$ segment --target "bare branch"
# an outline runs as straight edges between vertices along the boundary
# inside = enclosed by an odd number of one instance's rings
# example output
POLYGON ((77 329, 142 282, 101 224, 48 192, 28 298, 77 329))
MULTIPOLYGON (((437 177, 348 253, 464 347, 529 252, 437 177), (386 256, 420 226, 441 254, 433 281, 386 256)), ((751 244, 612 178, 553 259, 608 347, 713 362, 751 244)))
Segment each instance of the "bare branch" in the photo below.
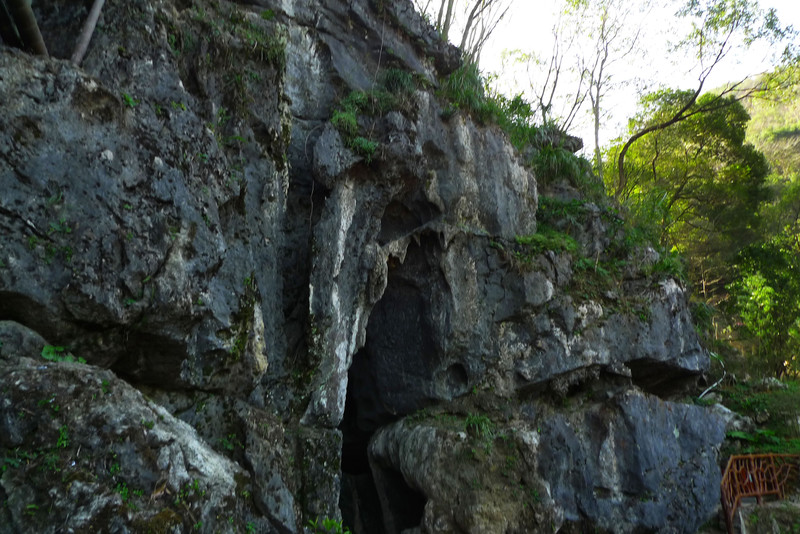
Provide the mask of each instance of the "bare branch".
POLYGON ((105 0, 94 0, 91 10, 84 25, 72 56, 71 61, 76 65, 80 65, 87 50, 105 0))
POLYGON ((18 48, 23 48, 23 43, 18 34, 10 14, 6 9, 4 3, 0 0, 0 37, 5 44, 18 48))

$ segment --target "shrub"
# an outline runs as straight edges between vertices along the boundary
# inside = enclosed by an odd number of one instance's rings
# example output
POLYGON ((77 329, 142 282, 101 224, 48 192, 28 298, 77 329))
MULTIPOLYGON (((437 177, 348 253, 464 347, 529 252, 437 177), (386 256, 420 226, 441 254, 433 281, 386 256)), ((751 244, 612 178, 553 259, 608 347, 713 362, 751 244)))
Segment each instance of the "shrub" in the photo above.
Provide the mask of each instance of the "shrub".
POLYGON ((413 75, 409 72, 401 69, 393 68, 389 68, 382 72, 380 79, 380 84, 384 89, 390 93, 398 95, 410 95, 416 89, 413 75))
POLYGON ((684 283, 688 281, 685 262, 684 258, 679 255, 676 251, 662 253, 660 259, 650 268, 650 274, 659 275, 663 277, 671 277, 679 280, 684 283))
POLYGON ((487 97, 487 91, 484 80, 481 75, 477 65, 467 63, 449 75, 442 85, 441 96, 448 100, 453 108, 466 111, 482 122, 488 122, 495 119, 498 108, 497 102, 487 97))
POLYGON ((340 107, 344 110, 356 113, 363 112, 368 108, 369 102, 369 98, 366 92, 362 91, 352 91, 340 102, 340 107))
POLYGON ((354 136, 358 133, 358 125, 355 111, 347 109, 349 110, 336 110, 331 118, 331 122, 335 128, 347 138, 354 136))
POLYGON ((343 521, 326 517, 322 519, 309 520, 308 525, 311 529, 312 533, 317 534, 317 533, 324 534, 351 534, 351 530, 343 525, 343 521))
POLYGON ((371 162, 379 144, 376 142, 360 136, 356 136, 348 144, 349 147, 358 154, 362 156, 367 164, 371 162))
POLYGON ((575 199, 567 201, 562 201, 555 198, 544 196, 540 196, 536 217, 539 222, 544 224, 565 223, 569 227, 580 226, 587 211, 586 205, 583 201, 575 199))
POLYGON ((586 170, 581 163, 579 158, 572 153, 565 149, 557 146, 544 146, 538 150, 531 163, 537 174, 537 178, 544 181, 551 182, 559 178, 564 178, 576 185, 580 182, 582 175, 586 170))
POLYGON ((378 86, 368 91, 352 91, 342 98, 330 119, 332 124, 341 134, 347 146, 365 160, 369 164, 377 150, 379 143, 359 134, 360 130, 358 119, 359 115, 373 116, 380 116, 392 110, 403 110, 408 107, 409 97, 416 88, 415 80, 412 74, 401 69, 389 68, 380 74, 378 86))
POLYGON ((526 236, 517 236, 515 240, 517 244, 525 246, 530 254, 538 254, 547 250, 552 250, 558 252, 574 252, 578 250, 578 243, 569 235, 540 224, 536 233, 526 236))

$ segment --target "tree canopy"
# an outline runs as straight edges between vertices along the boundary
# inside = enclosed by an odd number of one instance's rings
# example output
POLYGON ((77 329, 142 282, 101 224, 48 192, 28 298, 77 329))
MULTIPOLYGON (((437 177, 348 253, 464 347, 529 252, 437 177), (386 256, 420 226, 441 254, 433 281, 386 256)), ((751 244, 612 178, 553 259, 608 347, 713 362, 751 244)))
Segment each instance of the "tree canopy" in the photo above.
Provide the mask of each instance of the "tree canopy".
MULTIPOLYGON (((729 264, 739 249, 757 238, 759 205, 770 197, 766 183, 769 167, 764 156, 744 140, 749 115, 740 102, 730 96, 722 98, 715 94, 706 94, 697 99, 695 107, 708 109, 705 113, 692 113, 693 108, 688 108, 689 117, 670 128, 659 130, 629 146, 628 179, 621 197, 627 202, 634 217, 649 229, 653 237, 665 248, 674 247, 689 258, 691 270, 707 292, 712 289, 708 284, 720 286, 730 281, 729 264), (714 101, 720 105, 710 106, 714 101)), ((630 131, 639 131, 672 115, 686 97, 686 91, 662 90, 643 96, 640 113, 630 121, 630 131)), ((608 151, 612 159, 620 144, 608 151)))

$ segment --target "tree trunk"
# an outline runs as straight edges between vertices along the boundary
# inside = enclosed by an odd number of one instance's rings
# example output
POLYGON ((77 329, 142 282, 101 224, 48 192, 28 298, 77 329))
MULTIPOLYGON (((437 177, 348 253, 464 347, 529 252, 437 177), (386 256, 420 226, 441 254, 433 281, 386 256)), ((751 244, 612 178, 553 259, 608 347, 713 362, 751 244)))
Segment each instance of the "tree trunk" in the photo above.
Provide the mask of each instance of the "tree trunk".
POLYGON ((440 29, 442 36, 443 41, 448 41, 449 32, 452 21, 452 17, 454 4, 455 0, 447 0, 447 7, 445 19, 440 29))
POLYGON ((49 55, 31 7, 27 0, 7 0, 7 5, 18 30, 20 36, 26 48, 38 55, 48 56, 49 55))
POLYGON ((599 142, 600 118, 601 90, 599 83, 596 87, 596 93, 592 97, 592 109, 594 121, 595 163, 595 171, 601 183, 604 183, 602 155, 599 142))
POLYGON ((435 27, 441 33, 446 2, 446 0, 441 0, 441 3, 439 9, 435 27))

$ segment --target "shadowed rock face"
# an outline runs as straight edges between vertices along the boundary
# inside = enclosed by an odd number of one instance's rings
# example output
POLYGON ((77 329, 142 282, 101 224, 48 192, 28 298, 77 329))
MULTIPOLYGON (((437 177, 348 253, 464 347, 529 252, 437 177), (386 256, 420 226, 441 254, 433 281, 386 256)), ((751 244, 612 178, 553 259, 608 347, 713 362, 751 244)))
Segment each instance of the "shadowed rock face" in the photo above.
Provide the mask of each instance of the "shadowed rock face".
MULTIPOLYGON (((714 463, 722 432, 716 418, 702 409, 662 400, 688 386, 709 364, 692 327, 685 290, 677 281, 648 274, 657 257, 653 251, 629 250, 624 274, 614 287, 588 291, 577 257, 601 258, 616 246, 604 210, 586 201, 571 227, 580 251, 528 253, 516 238, 535 233, 540 199, 536 178, 497 128, 475 123, 465 112, 449 113, 434 93, 439 80, 459 66, 458 51, 440 42, 406 1, 233 2, 108 1, 81 70, 59 59, 43 60, 0 46, 0 415, 0 532, 143 531, 302 532, 310 520, 343 517, 355 532, 517 532, 602 530, 690 532, 714 510, 719 473, 714 463), (357 131, 379 145, 368 159, 329 120, 350 91, 389 90, 381 80, 387 69, 411 73, 412 88, 393 93, 390 109, 360 110, 357 131)), ((52 56, 67 57, 87 6, 57 0, 35 8, 52 56)))
POLYGON ((587 531, 596 528, 610 532, 651 531, 694 532, 705 519, 704 509, 712 508, 719 499, 719 483, 705 474, 718 470, 715 447, 724 437, 724 427, 719 424, 708 425, 710 419, 700 407, 666 403, 643 393, 629 390, 604 402, 588 401, 564 413, 532 412, 528 409, 507 413, 507 420, 492 427, 492 437, 476 431, 474 414, 463 417, 423 416, 411 423, 403 421, 381 428, 370 441, 369 452, 375 478, 384 488, 381 502, 387 522, 400 521, 392 497, 397 488, 404 486, 392 477, 394 470, 401 471, 409 486, 428 496, 421 519, 424 531, 436 531, 438 525, 447 525, 448 531, 474 531, 484 529, 500 532, 546 531, 559 528, 587 531), (476 503, 471 509, 459 503, 476 503))
MULTIPOLYGON (((211 529, 232 529, 237 522, 242 529, 240 492, 252 490, 251 476, 240 466, 217 452, 199 437, 196 431, 107 370, 76 363, 55 363, 23 357, 2 366, 4 393, 0 414, 4 430, 0 444, 7 453, 1 482, 4 495, 3 532, 26 531, 56 532, 65 531, 100 531, 109 528, 130 528, 143 531, 181 525, 181 514, 168 506, 175 501, 199 522, 211 529), (51 522, 55 517, 63 519, 58 525, 51 522), (227 524, 227 517, 240 519, 227 524)), ((7 322, 2 332, 9 333, 7 322)))

